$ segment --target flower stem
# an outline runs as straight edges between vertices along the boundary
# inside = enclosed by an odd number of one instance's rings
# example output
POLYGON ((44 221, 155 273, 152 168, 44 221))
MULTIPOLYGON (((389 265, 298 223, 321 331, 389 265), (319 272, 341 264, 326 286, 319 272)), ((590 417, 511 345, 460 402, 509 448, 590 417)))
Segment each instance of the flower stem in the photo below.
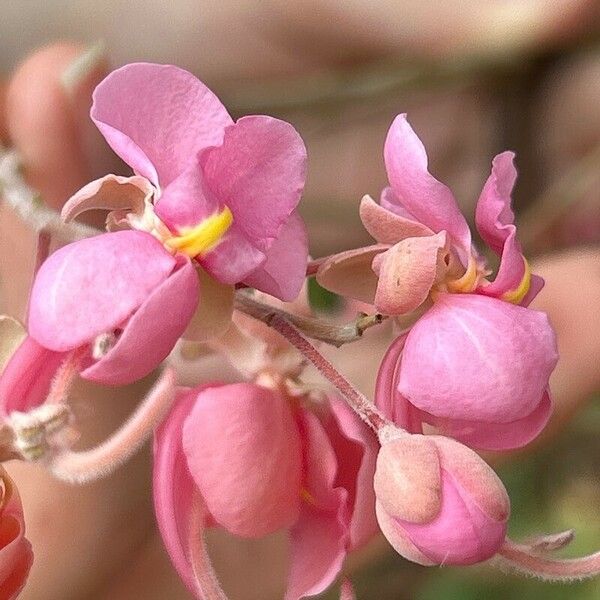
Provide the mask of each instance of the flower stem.
POLYGON ((319 371, 340 393, 350 406, 376 433, 384 427, 392 425, 378 409, 341 374, 335 368, 298 330, 294 325, 278 312, 274 311, 265 317, 263 321, 282 335, 308 360, 316 367, 319 371))

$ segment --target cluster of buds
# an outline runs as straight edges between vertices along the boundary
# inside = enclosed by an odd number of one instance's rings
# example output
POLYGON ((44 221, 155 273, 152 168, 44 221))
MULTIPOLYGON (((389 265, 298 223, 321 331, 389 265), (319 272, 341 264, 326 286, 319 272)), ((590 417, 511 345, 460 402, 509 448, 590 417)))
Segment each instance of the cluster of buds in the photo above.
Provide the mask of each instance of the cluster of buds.
MULTIPOLYGON (((42 262, 32 287, 26 331, 4 319, 3 330, 11 330, 1 348, 0 399, 3 457, 41 462, 57 477, 80 484, 107 475, 126 460, 148 438, 154 435, 154 501, 159 528, 174 567, 197 598, 225 598, 209 560, 202 532, 216 526, 240 537, 253 538, 284 530, 289 535, 291 552, 286 600, 319 594, 336 580, 347 554, 381 531, 401 556, 424 565, 468 565, 490 559, 540 577, 563 579, 593 575, 600 570, 599 555, 566 562, 546 555, 570 541, 570 533, 542 537, 528 545, 516 545, 505 537, 511 505, 501 480, 474 450, 507 450, 528 444, 544 427, 552 411, 548 381, 558 359, 554 333, 545 314, 528 307, 544 282, 532 273, 518 242, 510 203, 516 175, 511 152, 497 155, 477 206, 476 223, 481 237, 501 261, 494 279, 450 190, 428 173, 426 151, 404 115, 397 116, 385 142, 384 155, 390 183, 377 203, 367 195, 360 204, 361 221, 377 243, 310 262, 305 227, 297 211, 306 175, 306 148, 290 124, 267 116, 247 116, 234 121, 214 94, 192 75, 175 67, 140 63, 125 66, 109 75, 95 90, 91 117, 112 148, 135 171, 131 177, 108 175, 87 185, 66 202, 61 216, 68 223, 90 208, 107 210, 107 231, 63 246, 42 262), (71 448, 76 435, 68 403, 70 385, 76 377, 112 386, 138 381, 166 360, 170 363, 142 403, 118 431, 94 449, 78 452, 71 448), (405 330, 389 347, 378 372, 374 403, 358 392, 307 338, 342 346, 387 319, 399 323, 405 330), (374 313, 343 327, 310 316, 302 301, 290 306, 311 274, 327 289, 372 306, 374 313), (176 343, 190 348, 210 348, 226 357, 239 374, 236 383, 214 382, 185 387, 178 382, 176 343), (305 363, 312 363, 335 389, 324 393, 303 381, 305 363)), ((25 576, 31 560, 4 550, 1 559, 25 576)), ((342 597, 352 596, 349 582, 343 581, 342 597)))

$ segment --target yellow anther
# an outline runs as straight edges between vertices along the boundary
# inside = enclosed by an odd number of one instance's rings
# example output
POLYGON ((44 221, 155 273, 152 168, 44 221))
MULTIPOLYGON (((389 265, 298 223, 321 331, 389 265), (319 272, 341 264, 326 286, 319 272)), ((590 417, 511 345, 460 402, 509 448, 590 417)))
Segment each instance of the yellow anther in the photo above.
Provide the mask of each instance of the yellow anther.
POLYGON ((468 266, 465 272, 460 278, 453 280, 447 281, 447 287, 450 292, 459 293, 468 293, 473 291, 477 285, 479 276, 476 259, 470 254, 469 259, 468 266))
POLYGON ((525 257, 522 257, 524 262, 524 274, 517 288, 505 292, 501 297, 502 300, 512 303, 518 304, 522 301, 529 291, 531 282, 531 272, 529 264, 525 257))
POLYGON ((168 248, 187 255, 192 258, 204 254, 216 246, 231 226, 233 222, 233 216, 231 211, 226 205, 223 210, 206 218, 195 227, 183 231, 181 235, 172 237, 166 240, 165 244, 168 248))

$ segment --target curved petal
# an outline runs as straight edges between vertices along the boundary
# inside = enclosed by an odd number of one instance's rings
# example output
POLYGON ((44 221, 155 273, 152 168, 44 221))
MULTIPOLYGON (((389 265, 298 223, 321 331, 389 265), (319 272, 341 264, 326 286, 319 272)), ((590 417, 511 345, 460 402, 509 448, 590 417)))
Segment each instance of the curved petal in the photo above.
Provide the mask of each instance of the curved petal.
POLYGON ((284 398, 272 390, 252 384, 241 383, 206 389, 201 392, 194 407, 183 428, 183 446, 191 473, 210 513, 217 523, 236 535, 247 537, 259 537, 289 526, 297 520, 300 507, 301 453, 299 432, 290 409, 284 398))
POLYGON ((245 283, 250 286, 273 296, 285 302, 291 302, 298 296, 306 278, 306 268, 308 260, 308 239, 305 225, 298 212, 294 211, 283 227, 278 237, 266 253, 267 258, 262 266, 245 278, 245 283))
POLYGON ((348 533, 347 493, 345 489, 335 486, 337 460, 323 427, 316 416, 305 409, 298 417, 304 441, 305 478, 302 505, 299 519, 290 531, 291 551, 291 562, 287 593, 284 600, 296 600, 321 593, 334 581, 341 569, 346 553, 348 533))
POLYGON ((418 222, 409 218, 399 215, 391 211, 376 203, 370 196, 366 195, 361 201, 360 208, 360 218, 365 228, 369 233, 378 243, 387 244, 395 244, 403 239, 415 237, 430 236, 434 234, 432 230, 418 222))
POLYGON ((144 176, 156 185, 166 186, 178 176, 201 149, 221 143, 225 128, 233 122, 217 97, 191 73, 173 66, 144 63, 132 63, 112 72, 96 88, 93 95, 92 118, 114 151, 139 174, 144 176))
POLYGON ((151 234, 138 231, 122 231, 103 234, 67 245, 52 254, 39 270, 32 288, 28 323, 30 335, 43 346, 56 351, 70 350, 90 342, 99 334, 111 331, 120 326, 170 274, 177 262, 151 234))
POLYGON ((499 297, 523 288, 516 301, 520 302, 529 290, 529 281, 524 282, 524 278, 529 279, 528 266, 522 253, 522 248, 516 237, 516 228, 514 224, 514 214, 511 208, 511 195, 517 175, 514 165, 514 152, 505 152, 495 157, 492 164, 492 171, 484 186, 476 207, 476 226, 482 238, 487 244, 502 259, 495 279, 491 284, 482 286, 481 292, 487 295, 499 297))
POLYGON ((200 289, 197 273, 190 260, 186 259, 184 264, 150 293, 148 297, 128 321, 116 343, 105 356, 81 372, 81 377, 95 382, 113 385, 123 385, 138 380, 151 372, 166 358, 187 327, 198 305, 200 289))
POLYGON ((537 407, 528 415, 515 421, 507 423, 497 423, 473 421, 454 419, 441 419, 433 417, 428 419, 426 413, 423 413, 425 420, 439 429, 442 434, 453 438, 472 448, 481 450, 500 451, 523 447, 538 436, 547 424, 552 412, 552 405, 548 389, 546 391, 537 407))
POLYGON ((373 269, 379 277, 374 303, 378 311, 390 315, 403 315, 415 310, 427 299, 434 283, 442 279, 449 266, 444 260, 448 255, 446 231, 444 231, 432 236, 407 238, 401 241, 385 252, 375 257, 373 264, 373 269))
POLYGON ((206 150, 201 157, 202 167, 209 186, 219 199, 233 211, 234 220, 251 243, 263 252, 267 250, 280 233, 282 227, 299 202, 304 187, 307 159, 305 146, 297 131, 288 123, 271 117, 261 116, 249 116, 242 118, 226 129, 222 145, 206 150))
POLYGON ((545 313, 528 309, 492 298, 473 294, 440 294, 433 306, 412 328, 406 341, 398 383, 398 391, 410 402, 418 408, 437 417, 496 423, 511 423, 530 415, 539 404, 548 385, 548 380, 558 359, 554 332, 545 313))
POLYGON ((51 383, 62 361, 66 358, 66 354, 52 351, 45 348, 36 342, 31 336, 27 336, 14 353, 6 365, 0 376, 0 414, 7 416, 14 411, 24 412, 43 403, 50 389, 51 383))
POLYGON ((347 251, 331 256, 321 264, 316 274, 316 278, 320 285, 332 292, 368 303, 373 304, 379 279, 371 267, 374 258, 390 247, 386 245, 378 244, 371 246, 347 251))
POLYGON ((384 147, 384 157, 389 180, 393 190, 403 206, 421 223, 437 233, 445 229, 454 241, 463 251, 463 259, 470 253, 471 237, 469 228, 450 190, 431 175, 428 171, 428 160, 424 146, 409 124, 404 113, 396 117, 389 130, 384 147))
POLYGON ((63 207, 61 214, 62 220, 68 223, 84 212, 97 209, 114 210, 126 210, 134 208, 143 209, 145 199, 150 199, 155 189, 146 178, 139 176, 126 177, 110 174, 87 184, 82 188, 67 201, 63 207))

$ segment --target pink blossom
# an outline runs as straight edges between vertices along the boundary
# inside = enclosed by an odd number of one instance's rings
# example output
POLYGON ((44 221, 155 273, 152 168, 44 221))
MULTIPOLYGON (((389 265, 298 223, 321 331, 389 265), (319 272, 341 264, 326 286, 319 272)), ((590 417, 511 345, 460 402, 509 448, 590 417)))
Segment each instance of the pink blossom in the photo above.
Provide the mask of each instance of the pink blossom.
POLYGON ((480 562, 494 556, 504 544, 510 507, 508 496, 502 483, 489 466, 472 451, 453 440, 444 437, 401 434, 395 439, 383 444, 378 456, 374 484, 377 501, 376 506, 377 517, 383 533, 395 549, 407 559, 425 565, 465 565, 480 562))
POLYGON ((378 244, 330 257, 320 268, 317 278, 327 288, 373 304, 383 313, 398 316, 414 312, 419 318, 407 335, 393 345, 380 368, 377 404, 387 415, 412 431, 420 431, 422 421, 476 448, 504 449, 522 446, 537 436, 548 420, 552 408, 547 383, 557 361, 555 335, 545 314, 525 308, 543 285, 541 278, 531 274, 516 237, 513 212, 510 207, 511 193, 516 177, 512 152, 497 155, 477 205, 476 224, 481 237, 500 258, 500 265, 494 281, 486 279, 490 272, 472 244, 471 232, 450 190, 428 173, 426 150, 402 114, 393 123, 387 136, 384 155, 391 186, 383 191, 379 205, 366 196, 361 203, 361 218, 378 244))
POLYGON ((253 538, 286 529, 290 539, 290 567, 286 597, 290 600, 320 593, 328 587, 339 573, 347 552, 365 542, 376 531, 372 482, 377 443, 375 438, 345 404, 333 398, 317 412, 296 403, 280 391, 249 383, 240 383, 182 390, 175 408, 155 436, 154 496, 157 519, 166 547, 179 574, 197 597, 202 597, 215 582, 206 573, 207 558, 196 548, 204 527, 219 526, 240 537, 253 538), (200 511, 201 519, 193 518, 200 511))

